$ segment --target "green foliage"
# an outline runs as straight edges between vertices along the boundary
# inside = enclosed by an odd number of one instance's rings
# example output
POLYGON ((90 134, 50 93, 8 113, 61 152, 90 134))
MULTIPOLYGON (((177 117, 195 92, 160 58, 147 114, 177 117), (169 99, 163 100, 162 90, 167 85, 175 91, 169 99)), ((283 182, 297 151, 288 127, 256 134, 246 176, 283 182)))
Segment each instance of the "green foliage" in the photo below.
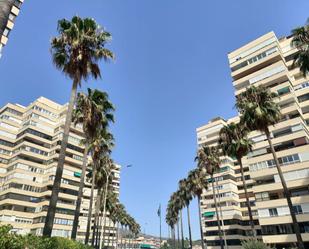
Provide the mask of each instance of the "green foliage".
POLYGON ((0 248, 3 249, 92 249, 92 247, 84 245, 78 242, 70 240, 66 238, 56 237, 49 238, 45 237, 41 237, 35 236, 30 234, 25 236, 17 235, 13 233, 10 233, 12 226, 8 225, 0 226, 0 248))
POLYGON ((166 242, 159 248, 162 249, 170 249, 171 248, 170 243, 166 243, 166 242))
POLYGON ((261 241, 253 239, 251 240, 247 240, 242 242, 242 248, 245 249, 270 249, 272 248, 268 246, 261 241))

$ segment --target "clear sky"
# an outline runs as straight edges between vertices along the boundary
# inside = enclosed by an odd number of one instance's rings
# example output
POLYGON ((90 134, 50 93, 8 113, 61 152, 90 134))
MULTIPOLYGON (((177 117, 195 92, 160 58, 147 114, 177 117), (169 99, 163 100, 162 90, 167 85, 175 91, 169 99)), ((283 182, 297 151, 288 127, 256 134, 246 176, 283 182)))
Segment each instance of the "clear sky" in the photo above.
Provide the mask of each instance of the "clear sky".
MULTIPOLYGON (((0 106, 9 102, 27 105, 41 95, 60 103, 68 102, 71 82, 55 69, 51 62, 49 43, 52 36, 56 34, 57 19, 70 18, 75 14, 85 17, 92 17, 114 35, 109 47, 116 55, 116 62, 102 65, 103 79, 96 82, 90 81, 83 86, 102 89, 108 92, 117 109, 116 114, 116 122, 113 128, 117 144, 113 156, 116 161, 123 165, 132 164, 132 168, 123 169, 121 181, 121 200, 147 233, 158 234, 159 230, 156 211, 161 202, 164 216, 167 201, 171 193, 176 190, 178 180, 186 176, 188 171, 194 167, 193 161, 196 149, 196 138, 195 129, 215 116, 230 117, 235 115, 233 91, 227 57, 227 53, 272 30, 279 36, 288 35, 293 27, 303 24, 309 15, 309 1, 267 0, 250 1, 246 0, 207 0, 43 0, 25 0, 24 4, 8 43, 0 60, 0 106)), ((199 234, 196 203, 192 205, 193 236, 197 239, 199 234)), ((163 233, 168 233, 164 222, 163 233)))

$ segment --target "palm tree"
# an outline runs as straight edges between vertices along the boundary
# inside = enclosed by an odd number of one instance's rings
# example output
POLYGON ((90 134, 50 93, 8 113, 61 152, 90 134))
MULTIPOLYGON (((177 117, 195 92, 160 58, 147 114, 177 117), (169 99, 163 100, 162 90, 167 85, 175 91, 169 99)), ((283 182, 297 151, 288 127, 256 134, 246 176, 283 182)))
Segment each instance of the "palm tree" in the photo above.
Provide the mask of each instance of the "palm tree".
POLYGON ((220 130, 219 139, 219 143, 223 153, 224 154, 232 158, 236 158, 238 163, 240 167, 241 176, 244 188, 248 211, 250 222, 252 233, 253 238, 256 236, 256 232, 254 228, 254 224, 253 217, 248 194, 246 181, 244 175, 243 165, 242 162, 242 158, 249 153, 252 149, 252 141, 248 139, 247 135, 249 131, 242 123, 232 123, 225 126, 220 130))
POLYGON ((187 214, 188 224, 189 236, 190 248, 192 248, 192 237, 191 230, 190 217, 190 213, 189 206, 192 199, 192 195, 191 188, 193 188, 189 185, 192 184, 187 180, 189 179, 183 179, 179 181, 179 190, 181 198, 183 202, 187 209, 187 214))
MULTIPOLYGON (((203 146, 198 152, 196 159, 198 162, 198 166, 203 169, 211 176, 211 180, 214 200, 217 219, 218 227, 220 242, 221 249, 224 249, 222 234, 224 237, 224 241, 226 246, 227 245, 225 237, 224 231, 220 225, 221 221, 219 217, 217 198, 215 191, 214 181, 215 181, 214 177, 214 173, 218 170, 220 169, 220 165, 219 152, 217 148, 213 146, 214 147, 203 146)), ((223 219, 222 221, 222 226, 223 224, 223 219)))
POLYGON ((171 227, 172 235, 173 244, 173 248, 176 249, 176 234, 175 227, 178 220, 178 215, 177 211, 175 207, 174 197, 174 193, 170 198, 170 199, 168 203, 166 214, 166 223, 171 227))
POLYGON ((85 137, 85 141, 84 142, 85 146, 83 162, 81 177, 77 201, 74 217, 73 225, 72 230, 71 237, 74 241, 76 238, 78 224, 80 212, 81 201, 83 192, 85 174, 88 162, 89 144, 92 142, 99 131, 106 128, 110 122, 114 122, 114 118, 112 112, 114 109, 113 104, 109 102, 107 94, 98 90, 93 90, 88 87, 88 94, 78 93, 77 97, 76 106, 73 112, 72 120, 76 126, 76 124, 82 124, 85 137))
POLYGON ((293 66, 294 67, 299 67, 304 77, 306 77, 309 71, 309 19, 308 19, 305 25, 301 27, 296 28, 292 30, 292 35, 293 37, 291 41, 291 45, 298 50, 294 57, 293 66))
POLYGON ((103 216, 104 216, 103 212, 105 211, 104 208, 105 195, 107 195, 109 191, 112 191, 111 187, 106 180, 107 175, 105 174, 110 174, 110 173, 112 169, 112 165, 109 163, 111 159, 110 159, 108 155, 104 155, 99 160, 99 166, 97 170, 95 181, 95 185, 97 189, 97 198, 95 208, 95 219, 92 240, 92 245, 95 245, 95 247, 98 247, 101 237, 103 241, 104 239, 104 233, 99 233, 99 228, 102 227, 102 231, 105 226, 106 219, 103 216), (102 213, 102 218, 100 220, 100 213, 102 213))
POLYGON ((113 160, 108 156, 104 156, 102 159, 102 165, 101 169, 102 173, 102 184, 100 184, 100 186, 102 185, 103 192, 104 194, 102 200, 103 198, 103 201, 101 205, 102 217, 102 219, 104 223, 101 229, 102 239, 102 243, 100 243, 99 248, 101 249, 103 245, 104 241, 105 228, 106 218, 106 204, 108 192, 112 191, 114 190, 112 186, 110 184, 113 180, 112 170, 113 170, 115 166, 113 160))
POLYGON ((305 249, 302 239, 299 226, 296 217, 291 199, 291 194, 288 188, 285 180, 273 145, 271 139, 270 131, 269 130, 269 126, 275 125, 276 123, 280 121, 281 117, 280 109, 278 104, 273 101, 279 96, 276 93, 270 92, 270 90, 262 86, 257 87, 251 86, 243 93, 237 96, 236 102, 236 106, 241 115, 241 122, 247 126, 250 131, 257 130, 262 132, 266 135, 278 172, 283 188, 284 194, 287 200, 288 205, 291 215, 293 223, 293 227, 296 234, 298 246, 301 249, 305 249))
POLYGON ((193 169, 195 170, 190 171, 187 178, 190 183, 189 188, 190 186, 190 191, 193 195, 197 197, 198 201, 198 209, 199 215, 200 231, 201 239, 202 249, 205 249, 207 245, 205 247, 205 242, 203 234, 202 223, 201 204, 201 196, 203 192, 204 189, 207 189, 207 186, 206 171, 204 171, 200 168, 193 169))
MULTIPOLYGON (((116 206, 118 202, 118 198, 116 193, 113 191, 109 191, 107 192, 106 205, 106 209, 108 213, 109 211, 109 219, 110 223, 112 222, 112 224, 116 225, 117 221, 116 210, 116 206)), ((111 224, 110 225, 109 223, 109 227, 111 227, 111 224)), ((111 241, 108 241, 108 245, 110 242, 111 241)))
POLYGON ((73 81, 70 99, 66 116, 64 131, 53 187, 43 232, 44 237, 45 236, 51 237, 55 215, 57 202, 58 198, 65 160, 65 152, 67 147, 73 109, 76 97, 77 87, 81 85, 82 80, 86 80, 91 76, 96 79, 101 76, 100 69, 98 63, 101 59, 107 60, 114 58, 113 53, 104 47, 111 37, 109 33, 101 29, 97 23, 93 19, 87 18, 83 19, 74 15, 71 21, 63 19, 58 22, 58 28, 59 36, 52 39, 51 44, 51 51, 54 65, 73 81))
POLYGON ((179 216, 179 223, 176 224, 180 227, 181 247, 183 249, 184 249, 184 238, 183 227, 183 223, 182 210, 185 204, 184 201, 181 190, 179 190, 175 192, 174 197, 175 207, 179 216))
POLYGON ((113 141, 114 141, 113 135, 106 130, 108 129, 101 129, 100 131, 94 139, 91 145, 90 146, 90 150, 92 154, 92 158, 93 162, 92 167, 92 183, 90 196, 90 200, 88 214, 87 226, 85 240, 85 244, 88 244, 89 239, 91 222, 92 216, 92 212, 93 200, 95 184, 96 175, 97 171, 100 167, 100 161, 103 156, 111 153, 111 150, 114 145, 113 141))

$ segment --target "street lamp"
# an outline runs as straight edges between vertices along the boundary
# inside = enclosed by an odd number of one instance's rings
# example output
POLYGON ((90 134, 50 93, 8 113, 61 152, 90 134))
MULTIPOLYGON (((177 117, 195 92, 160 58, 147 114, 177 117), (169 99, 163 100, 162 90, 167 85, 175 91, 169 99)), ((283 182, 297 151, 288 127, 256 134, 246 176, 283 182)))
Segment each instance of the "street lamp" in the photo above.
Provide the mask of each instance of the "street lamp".
MULTIPOLYGON (((102 249, 102 247, 104 243, 104 237, 103 235, 105 226, 104 228, 104 226, 106 214, 106 205, 107 195, 107 191, 109 183, 109 178, 112 172, 110 169, 109 173, 104 167, 102 169, 104 170, 106 178, 106 183, 104 195, 103 206, 103 213, 102 220, 101 237, 102 241, 100 242, 99 249, 102 249)), ((128 165, 125 167, 129 168, 133 166, 132 164, 128 165)))

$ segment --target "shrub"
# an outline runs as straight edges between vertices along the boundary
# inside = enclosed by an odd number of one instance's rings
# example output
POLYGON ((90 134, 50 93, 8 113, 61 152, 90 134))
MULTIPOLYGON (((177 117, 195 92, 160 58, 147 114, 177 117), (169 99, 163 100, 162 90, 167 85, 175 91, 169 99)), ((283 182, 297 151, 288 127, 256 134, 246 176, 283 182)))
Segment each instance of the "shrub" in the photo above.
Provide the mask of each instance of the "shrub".
POLYGON ((10 233, 12 226, 8 225, 0 226, 0 248, 3 249, 93 249, 92 247, 84 245, 80 243, 66 238, 56 237, 48 238, 35 236, 30 234, 25 236, 17 235, 13 233, 10 233))
POLYGON ((257 240, 253 240, 255 239, 251 240, 247 240, 242 242, 242 248, 245 249, 270 249, 272 248, 268 246, 261 241, 257 240))

